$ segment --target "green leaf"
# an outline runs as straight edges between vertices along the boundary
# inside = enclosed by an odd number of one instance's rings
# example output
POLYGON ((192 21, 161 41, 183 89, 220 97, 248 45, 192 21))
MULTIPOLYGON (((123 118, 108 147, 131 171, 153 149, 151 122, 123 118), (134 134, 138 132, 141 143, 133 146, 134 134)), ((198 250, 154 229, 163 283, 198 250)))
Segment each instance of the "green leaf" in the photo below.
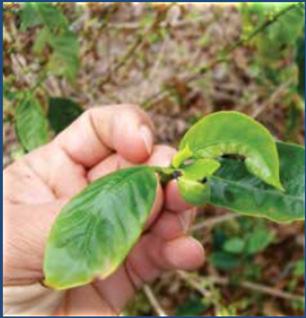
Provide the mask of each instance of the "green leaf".
POLYGON ((177 152, 173 158, 172 163, 173 167, 176 168, 180 167, 184 162, 187 158, 188 159, 192 157, 192 151, 190 150, 188 146, 187 146, 181 150, 182 151, 177 152))
POLYGON ((226 270, 230 270, 234 269, 239 266, 240 262, 239 258, 235 255, 225 252, 212 252, 210 256, 210 260, 214 267, 218 268, 216 269, 226 270))
POLYGON ((53 4, 49 3, 40 3, 30 2, 24 4, 21 11, 21 30, 24 31, 28 28, 39 25, 44 25, 50 30, 62 28, 68 28, 68 23, 66 17, 62 14, 58 7, 53 4))
POLYGON ((254 254, 264 250, 273 240, 274 238, 274 233, 266 227, 258 227, 260 228, 256 228, 247 236, 246 249, 246 253, 249 254, 254 254))
POLYGON ((305 172, 305 165, 304 161, 305 151, 302 147, 292 144, 278 142, 277 147, 280 158, 280 178, 285 190, 284 192, 279 191, 266 184, 248 172, 242 163, 231 159, 222 159, 221 168, 217 171, 216 175, 210 177, 209 180, 211 195, 209 201, 212 204, 224 207, 242 214, 267 218, 279 222, 287 222, 297 220, 303 220, 305 217, 304 205, 305 199, 305 184, 304 180, 305 172))
POLYGON ((23 32, 27 30, 28 28, 36 26, 42 24, 43 21, 41 16, 38 14, 37 13, 37 8, 35 3, 27 2, 29 3, 24 3, 24 4, 20 13, 21 23, 21 31, 23 32))
MULTIPOLYGON (((265 33, 263 33, 261 37, 258 37, 258 42, 259 54, 268 62, 272 59, 276 59, 281 58, 285 48, 289 46, 293 47, 297 39, 301 34, 304 25, 303 12, 297 5, 295 8, 289 11, 281 17, 267 29, 265 33)), ((293 5, 288 3, 287 6, 293 5)))
POLYGON ((79 58, 78 54, 79 50, 79 45, 78 40, 75 34, 70 31, 68 31, 63 34, 59 36, 55 36, 50 38, 50 44, 54 51, 52 56, 48 64, 48 68, 52 73, 56 75, 60 75, 66 77, 69 81, 73 82, 77 74, 79 67, 79 58))
POLYGON ((299 3, 294 4, 289 2, 285 3, 258 3, 243 3, 242 6, 243 30, 244 35, 246 36, 257 28, 262 24, 273 19, 281 10, 285 10, 292 6, 286 13, 282 15, 275 21, 265 28, 264 32, 257 33, 252 42, 255 46, 257 50, 256 54, 256 58, 262 67, 266 67, 270 68, 273 63, 275 64, 278 60, 287 56, 288 54, 288 48, 292 50, 298 37, 301 36, 304 24, 304 10, 299 3))
POLYGON ((303 258, 295 262, 293 270, 293 276, 296 277, 303 277, 305 272, 305 258, 304 260, 303 258))
POLYGON ((304 44, 304 15, 305 9, 303 3, 282 2, 272 3, 258 3, 242 3, 242 20, 243 38, 245 38, 257 29, 260 29, 260 25, 268 24, 262 31, 256 34, 250 43, 255 48, 254 53, 254 60, 259 71, 259 75, 255 78, 266 80, 273 83, 277 87, 283 84, 285 81, 292 80, 292 86, 296 84, 297 78, 296 74, 287 75, 288 71, 293 68, 292 58, 293 54, 296 50, 298 38, 301 38, 304 44), (284 12, 280 16, 276 17, 280 12, 284 12))
POLYGON ((49 30, 47 28, 43 28, 38 34, 35 40, 33 47, 33 52, 36 54, 41 54, 44 49, 48 43, 49 40, 51 35, 50 34, 49 30))
POLYGON ((34 53, 40 54, 47 44, 53 49, 53 52, 48 63, 48 68, 53 74, 63 76, 72 82, 75 80, 79 67, 79 45, 77 37, 74 33, 69 30, 69 25, 67 19, 56 5, 48 3, 33 3, 29 4, 25 4, 21 18, 22 18, 22 31, 31 26, 38 25, 44 26, 42 30, 40 30, 35 41, 33 49, 34 53))
POLYGON ((11 90, 12 85, 8 84, 4 79, 3 86, 3 98, 9 100, 7 101, 12 101, 16 99, 20 95, 20 91, 18 92, 11 90))
POLYGON ((177 306, 175 313, 175 316, 192 316, 199 315, 209 307, 204 301, 202 297, 195 295, 191 294, 193 295, 189 296, 185 302, 177 306))
POLYGON ((238 311, 235 305, 229 305, 225 306, 219 305, 216 309, 215 316, 220 317, 231 317, 238 316, 238 311))
POLYGON ((190 164, 184 165, 180 170, 183 176, 189 179, 196 181, 200 181, 204 178, 210 176, 218 170, 220 166, 219 162, 213 159, 196 159, 195 161, 190 164))
POLYGON ((48 123, 41 106, 38 100, 30 93, 26 93, 21 101, 17 107, 16 112, 15 118, 16 122, 16 130, 18 138, 23 147, 28 151, 32 150, 44 144, 48 141, 48 123))
POLYGON ((202 205, 207 202, 207 200, 210 195, 209 188, 206 183, 206 178, 214 173, 220 166, 219 162, 215 160, 211 159, 198 159, 193 162, 189 164, 185 165, 179 170, 182 176, 178 178, 178 182, 179 190, 185 201, 190 203, 194 205, 202 205))
POLYGON ((268 130, 250 117, 241 113, 233 111, 221 111, 206 116, 189 129, 181 141, 179 149, 182 150, 187 147, 193 152, 193 158, 216 158, 226 154, 237 154, 245 157, 245 165, 250 172, 267 183, 278 189, 282 189, 279 177, 279 161, 276 147, 274 139, 268 130))
POLYGON ((108 175, 92 183, 66 205, 57 218, 51 230, 47 243, 44 262, 45 284, 53 289, 64 289, 87 284, 97 277, 105 278, 115 271, 125 258, 139 237, 151 210, 156 196, 157 178, 151 167, 139 166, 118 171, 108 175))
POLYGON ((178 180, 178 185, 179 191, 185 201, 191 204, 196 206, 200 206, 208 202, 208 201, 210 197, 210 189, 208 185, 192 180, 189 179, 185 177, 180 177, 178 180))
POLYGON ((245 245, 245 241, 238 237, 234 237, 232 238, 231 238, 226 241, 225 242, 223 247, 224 251, 234 254, 238 254, 242 253, 245 245))
POLYGON ((58 133, 64 129, 78 117, 83 111, 80 105, 76 103, 70 99, 66 98, 55 98, 53 97, 49 99, 48 118, 51 126, 54 131, 58 133))
POLYGON ((53 4, 47 3, 35 3, 37 13, 41 18, 43 22, 44 26, 45 24, 49 29, 53 29, 67 28, 68 26, 68 22, 66 18, 62 13, 58 7, 53 4))

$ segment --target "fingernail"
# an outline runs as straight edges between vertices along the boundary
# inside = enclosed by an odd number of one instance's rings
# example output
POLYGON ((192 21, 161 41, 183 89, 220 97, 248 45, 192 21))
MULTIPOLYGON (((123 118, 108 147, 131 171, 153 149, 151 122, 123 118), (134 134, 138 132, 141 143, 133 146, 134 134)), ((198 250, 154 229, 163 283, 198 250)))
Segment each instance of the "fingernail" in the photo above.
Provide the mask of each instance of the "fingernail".
POLYGON ((152 153, 153 145, 153 135, 151 131, 147 126, 144 125, 140 127, 140 133, 144 142, 145 147, 148 154, 150 155, 152 153))
POLYGON ((183 233, 187 233, 188 230, 191 222, 191 215, 188 214, 188 211, 181 213, 178 214, 178 215, 181 226, 183 230, 183 233))
POLYGON ((191 224, 193 216, 192 213, 193 210, 187 210, 189 211, 185 211, 178 214, 180 223, 182 227, 183 231, 183 233, 187 233, 191 224))
POLYGON ((162 252, 164 257, 169 263, 172 267, 179 269, 187 270, 194 269, 199 266, 200 266, 204 259, 204 251, 202 246, 199 242, 194 239, 190 237, 181 237, 183 238, 178 238, 166 243, 166 244, 162 252))

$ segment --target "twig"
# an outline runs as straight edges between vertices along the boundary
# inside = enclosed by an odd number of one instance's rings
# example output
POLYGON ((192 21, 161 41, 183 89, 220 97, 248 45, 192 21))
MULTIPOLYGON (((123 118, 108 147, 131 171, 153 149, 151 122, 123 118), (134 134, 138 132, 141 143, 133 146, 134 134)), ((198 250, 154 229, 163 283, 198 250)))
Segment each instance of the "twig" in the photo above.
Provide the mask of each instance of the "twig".
MULTIPOLYGON (((163 27, 179 28, 182 27, 190 26, 203 22, 203 17, 201 16, 190 20, 171 22, 165 21, 161 22, 160 26, 163 27)), ((138 29, 142 26, 139 23, 135 22, 126 22, 124 23, 110 23, 107 25, 111 28, 116 29, 120 29, 133 30, 138 29)))
POLYGON ((149 301, 151 305, 154 309, 157 315, 160 316, 168 316, 163 309, 159 303, 150 287, 148 285, 144 285, 143 289, 145 294, 149 301))
POLYGON ((196 280, 191 277, 191 275, 186 273, 186 272, 178 270, 177 272, 178 276, 182 279, 189 285, 196 290, 205 297, 209 297, 211 293, 202 286, 201 283, 197 282, 196 280))
POLYGON ((192 232, 200 230, 204 228, 216 226, 214 225, 230 220, 234 219, 239 217, 240 215, 232 213, 228 214, 223 215, 214 217, 213 217, 204 221, 193 226, 190 231, 192 232))
MULTIPOLYGON (((209 276, 207 277, 201 277, 202 280, 208 282, 224 286, 233 285, 233 286, 242 287, 251 290, 276 297, 288 300, 293 300, 304 301, 304 296, 300 295, 293 294, 271 287, 256 283, 248 281, 243 281, 235 283, 231 282, 227 277, 209 276)), ((179 276, 190 284, 194 288, 198 291, 204 296, 207 296, 207 291, 203 287, 201 283, 196 281, 191 275, 185 272, 178 271, 179 276)))
POLYGON ((254 111, 251 115, 253 118, 257 118, 260 114, 268 108, 274 103, 276 99, 280 97, 287 89, 292 83, 292 80, 290 80, 281 85, 277 88, 266 102, 260 107, 256 107, 254 111))
POLYGON ((257 35, 262 32, 268 27, 276 22, 279 18, 287 13, 293 9, 297 8, 300 5, 295 3, 295 4, 289 6, 280 11, 272 17, 272 18, 265 21, 245 38, 242 38, 232 45, 228 50, 229 54, 231 52, 242 45, 243 45, 251 40, 257 35))
MULTIPOLYGON (((285 299, 289 300, 293 300, 304 301, 304 296, 300 295, 293 294, 271 287, 256 283, 247 281, 242 281, 237 284, 237 286, 243 287, 247 289, 270 295, 276 297, 285 299)), ((211 276, 207 278, 212 281, 214 283, 221 285, 230 285, 232 284, 228 278, 211 276)))
POLYGON ((122 57, 113 67, 104 78, 103 78, 99 81, 98 85, 101 86, 105 85, 110 79, 112 75, 120 70, 134 54, 137 49, 142 45, 144 44, 144 41, 146 37, 156 26, 160 25, 161 21, 165 15, 168 10, 175 4, 173 2, 172 4, 168 6, 166 11, 162 14, 164 15, 157 14, 155 19, 151 24, 149 27, 147 27, 145 31, 141 32, 138 34, 136 39, 132 45, 128 48, 126 52, 122 57))
POLYGON ((143 35, 145 34, 141 34, 137 36, 137 38, 133 44, 129 47, 127 51, 124 55, 117 63, 107 75, 100 81, 99 85, 102 86, 107 83, 110 79, 111 78, 111 74, 118 72, 126 63, 142 43, 145 36, 143 35))
MULTIPOLYGON (((272 18, 264 22, 257 28, 245 38, 241 38, 233 44, 233 45, 226 49, 210 63, 206 65, 201 66, 195 73, 183 79, 184 81, 191 82, 197 79, 203 75, 208 71, 218 64, 228 61, 229 55, 239 47, 247 43, 253 39, 257 35, 265 30, 271 25, 275 23, 279 18, 287 13, 293 9, 298 8, 296 7, 300 5, 295 3, 289 6, 282 10, 272 18)), ((171 95, 171 91, 166 88, 162 88, 160 91, 152 95, 145 100, 141 105, 146 109, 150 108, 154 104, 162 99, 166 96, 171 95)))
POLYGON ((154 79, 155 74, 160 66, 162 59, 163 59, 166 47, 167 44, 169 40, 169 36, 166 36, 162 43, 161 48, 155 61, 154 65, 152 66, 146 81, 142 82, 144 83, 142 88, 141 91, 141 97, 139 97, 139 101, 143 99, 145 95, 144 95, 150 85, 152 85, 152 83, 154 79))

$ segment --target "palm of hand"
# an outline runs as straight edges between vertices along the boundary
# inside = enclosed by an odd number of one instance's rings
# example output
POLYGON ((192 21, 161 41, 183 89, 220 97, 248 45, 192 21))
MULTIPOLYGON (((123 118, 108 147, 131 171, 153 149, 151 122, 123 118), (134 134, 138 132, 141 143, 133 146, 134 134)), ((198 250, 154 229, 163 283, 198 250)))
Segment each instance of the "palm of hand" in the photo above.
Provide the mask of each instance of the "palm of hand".
MULTIPOLYGON (((154 146, 148 129, 151 125, 147 118, 139 109, 128 106, 120 106, 120 112, 118 107, 106 107, 87 112, 51 143, 32 152, 6 169, 4 173, 5 187, 5 253, 4 264, 5 270, 4 281, 5 285, 24 285, 43 280, 42 268, 44 248, 48 233, 57 214, 68 200, 82 189, 90 182, 114 170, 140 162, 155 165, 168 164, 174 152, 171 148, 164 146, 154 146)), ((162 271, 173 268, 192 269, 200 265, 203 259, 203 248, 194 240, 185 235, 192 218, 193 214, 179 197, 175 183, 171 182, 164 191, 159 187, 154 206, 143 235, 124 263, 115 273, 105 280, 96 279, 92 284, 68 291, 57 313, 63 315, 107 315, 118 313, 133 295, 136 289, 158 277, 162 271)))

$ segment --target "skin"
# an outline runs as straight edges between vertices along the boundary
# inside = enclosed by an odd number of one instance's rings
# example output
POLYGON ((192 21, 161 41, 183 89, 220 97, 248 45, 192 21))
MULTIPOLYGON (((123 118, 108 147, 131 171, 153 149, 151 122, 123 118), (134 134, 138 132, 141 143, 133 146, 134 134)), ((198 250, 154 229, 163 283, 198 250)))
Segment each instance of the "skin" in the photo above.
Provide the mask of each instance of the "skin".
MULTIPOLYGON (((154 128, 147 115, 136 106, 128 105, 117 105, 90 109, 85 113, 50 143, 28 154, 8 167, 4 171, 4 286, 24 285, 43 281, 42 269, 44 249, 49 230, 56 216, 67 201, 95 179, 120 168, 142 163, 153 165, 168 165, 176 151, 171 147, 160 145, 154 145, 153 134, 154 128)), ((160 276, 163 271, 176 269, 193 270, 201 266, 204 260, 204 251, 200 243, 186 234, 194 216, 195 211, 181 199, 175 181, 171 181, 164 189, 158 188, 156 200, 145 230, 139 241, 132 250, 123 265, 113 274, 105 280, 97 279, 89 285, 67 291, 63 302, 54 314, 67 316, 96 315, 118 315, 139 288, 160 276)))

